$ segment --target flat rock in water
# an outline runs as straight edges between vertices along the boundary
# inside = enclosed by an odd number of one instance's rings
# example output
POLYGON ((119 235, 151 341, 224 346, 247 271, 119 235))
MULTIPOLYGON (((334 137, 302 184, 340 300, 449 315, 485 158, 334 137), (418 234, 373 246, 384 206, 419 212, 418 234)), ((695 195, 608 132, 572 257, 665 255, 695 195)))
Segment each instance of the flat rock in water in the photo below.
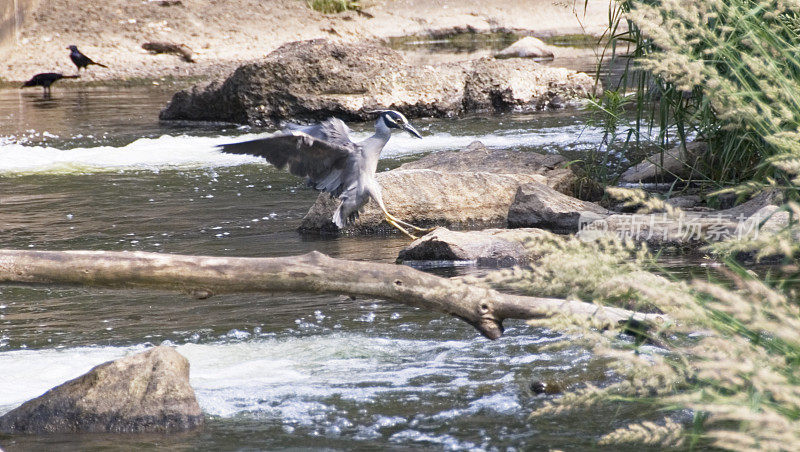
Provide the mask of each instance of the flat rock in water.
POLYGON ((495 54, 495 58, 524 58, 551 59, 555 57, 557 49, 545 43, 541 40, 537 38, 528 36, 521 39, 495 54))
POLYGON ((104 432, 168 432, 186 430, 202 425, 204 418, 189 382, 189 362, 171 347, 159 346, 140 353, 96 366, 86 374, 56 387, 0 417, 0 431, 8 433, 25 433, 29 434, 50 433, 104 432))
POLYGON ((552 105, 563 105, 563 100, 588 96, 594 89, 594 83, 588 75, 565 69, 547 67, 530 60, 500 60, 488 59, 431 66, 409 65, 400 53, 381 45, 366 43, 338 43, 320 39, 284 44, 259 62, 242 65, 229 77, 177 92, 159 117, 164 120, 216 121, 262 125, 275 125, 284 120, 314 121, 333 116, 346 120, 365 120, 374 118, 372 110, 394 108, 409 117, 433 116, 444 117, 479 110, 491 111, 536 110, 552 105))
MULTIPOLYGON (((537 174, 496 174, 485 172, 449 173, 423 169, 397 170, 380 173, 375 176, 383 189, 383 199, 388 211, 398 218, 419 226, 443 225, 474 229, 480 227, 505 226, 509 209, 519 185, 530 182, 548 182, 544 176, 537 174)), ((337 228, 330 220, 338 202, 323 192, 303 219, 300 228, 300 232, 337 232, 337 228)), ((370 233, 395 230, 383 221, 384 217, 376 203, 370 199, 355 223, 346 227, 343 232, 370 233)))
POLYGON ((677 208, 686 209, 693 209, 698 207, 702 202, 702 198, 698 195, 686 195, 682 196, 678 196, 667 199, 665 202, 670 205, 677 208))
POLYGON ((440 227, 416 240, 399 252, 398 262, 419 261, 475 261, 477 265, 491 267, 509 267, 529 263, 530 257, 523 244, 527 240, 541 235, 543 231, 531 228, 527 229, 489 229, 477 231, 451 231, 445 228, 440 227))
POLYGON ((590 223, 613 213, 600 206, 590 202, 577 199, 559 192, 544 184, 534 182, 520 185, 508 213, 508 227, 532 227, 546 229, 558 233, 573 233, 579 230, 581 224, 590 223))
POLYGON ((429 169, 442 172, 489 172, 499 174, 540 174, 546 177, 550 186, 563 193, 571 193, 575 175, 570 169, 565 167, 566 159, 561 155, 499 149, 488 149, 479 141, 475 141, 463 150, 435 152, 427 155, 416 161, 405 163, 398 168, 402 170, 411 169, 429 169))
POLYGON ((675 147, 662 153, 657 153, 648 157, 642 162, 626 170, 620 177, 620 182, 627 183, 634 183, 665 182, 677 180, 688 180, 694 173, 693 169, 696 165, 700 155, 706 150, 706 143, 702 142, 687 143, 685 147, 681 145, 675 147))

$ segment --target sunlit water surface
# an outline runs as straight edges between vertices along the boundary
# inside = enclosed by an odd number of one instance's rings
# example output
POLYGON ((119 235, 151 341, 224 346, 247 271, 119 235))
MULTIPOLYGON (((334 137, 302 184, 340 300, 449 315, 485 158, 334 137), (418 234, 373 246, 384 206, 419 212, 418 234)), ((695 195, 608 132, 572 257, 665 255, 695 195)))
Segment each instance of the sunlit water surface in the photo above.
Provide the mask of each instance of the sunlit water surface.
MULTIPOLYGON (((175 435, 84 435, 0 436, 0 445, 7 450, 42 449, 95 450, 145 448, 208 450, 275 449, 302 447, 349 449, 467 449, 474 450, 585 449, 600 433, 642 414, 619 409, 600 410, 552 419, 528 420, 528 414, 552 396, 535 396, 528 388, 531 380, 548 379, 602 384, 612 378, 601 361, 556 333, 511 322, 504 338, 491 342, 457 319, 376 300, 290 294, 228 295, 199 301, 174 293, 67 288, 2 286, 0 290, 0 414, 99 363, 163 343, 172 344, 191 362, 191 381, 209 421, 201 431, 175 435)), ((53 250, 92 249, 239 256, 287 256, 316 250, 336 257, 392 263, 407 239, 397 236, 319 238, 298 235, 296 228, 316 196, 298 179, 252 158, 219 154, 216 145, 273 131, 225 126, 178 127, 160 123, 155 119, 172 92, 158 88, 70 88, 66 83, 54 88, 52 97, 44 100, 38 91, 0 90, 0 248, 53 250)), ((385 150, 381 171, 424 153, 463 148, 477 138, 492 148, 568 153, 585 151, 598 144, 601 132, 585 125, 581 109, 534 114, 415 121, 425 138, 420 141, 396 134, 385 150)), ((353 124, 356 137, 368 137, 371 124, 353 124)), ((468 268, 444 273, 474 271, 468 268)))

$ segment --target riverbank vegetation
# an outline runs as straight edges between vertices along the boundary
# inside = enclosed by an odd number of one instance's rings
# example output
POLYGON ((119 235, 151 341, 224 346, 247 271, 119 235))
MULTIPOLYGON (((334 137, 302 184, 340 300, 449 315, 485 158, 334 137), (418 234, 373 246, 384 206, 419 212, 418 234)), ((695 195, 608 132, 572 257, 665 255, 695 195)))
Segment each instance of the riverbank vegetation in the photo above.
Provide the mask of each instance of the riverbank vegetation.
POLYGON ((605 80, 611 93, 597 102, 613 114, 622 94, 636 112, 629 145, 639 144, 649 130, 658 129, 658 145, 665 149, 675 143, 695 139, 708 141, 708 149, 695 169, 701 181, 720 187, 740 183, 783 184, 784 188, 792 188, 785 167, 796 167, 800 118, 800 56, 796 51, 800 43, 800 19, 796 2, 738 0, 702 2, 687 0, 648 2, 612 2, 610 13, 610 37, 602 61, 613 64, 621 59, 625 69, 618 81, 605 80))
POLYGON ((654 306, 674 320, 645 340, 625 341, 615 331, 593 332, 584 325, 575 325, 576 336, 582 337, 600 354, 615 358, 618 380, 601 388, 590 385, 551 402, 532 414, 534 419, 606 404, 647 404, 662 413, 658 421, 644 420, 599 435, 601 445, 628 443, 688 448, 711 447, 733 450, 792 450, 800 443, 800 335, 798 218, 800 207, 796 202, 800 175, 800 2, 735 0, 729 1, 668 0, 637 2, 623 1, 610 3, 610 37, 604 58, 625 66, 623 75, 595 105, 612 121, 625 105, 636 113, 627 134, 609 133, 608 147, 635 149, 652 130, 657 130, 661 150, 695 139, 709 143, 691 176, 711 195, 732 191, 742 197, 764 189, 780 189, 785 203, 774 215, 789 215, 789 226, 751 239, 725 243, 706 250, 722 264, 706 278, 687 282, 656 275, 651 252, 625 243, 585 244, 573 239, 553 239, 557 248, 571 251, 526 272, 496 277, 500 283, 540 289, 543 282, 583 301, 608 302, 627 298, 640 306, 654 306), (768 260, 774 265, 757 273, 744 267, 740 260, 768 260))
POLYGON ((361 6, 358 1, 348 0, 307 0, 308 7, 324 14, 331 14, 338 13, 350 10, 359 10, 361 6))

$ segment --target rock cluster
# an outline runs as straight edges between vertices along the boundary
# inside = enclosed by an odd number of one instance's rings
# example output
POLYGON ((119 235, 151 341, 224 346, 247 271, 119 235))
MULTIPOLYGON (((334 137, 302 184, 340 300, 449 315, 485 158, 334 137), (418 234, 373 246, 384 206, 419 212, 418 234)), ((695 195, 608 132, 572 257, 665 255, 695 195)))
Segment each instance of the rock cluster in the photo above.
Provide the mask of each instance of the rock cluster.
MULTIPOLYGON (((665 246, 693 249, 711 242, 744 238, 755 238, 759 234, 772 234, 786 227, 789 221, 788 214, 775 205, 779 200, 776 192, 765 192, 734 208, 716 211, 684 212, 677 216, 670 217, 663 213, 649 214, 624 214, 607 211, 584 213, 577 236, 584 240, 593 240, 603 237, 615 236, 649 244, 656 247, 665 246), (593 221, 592 215, 598 216, 593 221)), ((529 264, 535 258, 524 244, 542 237, 545 229, 553 230, 556 223, 535 222, 543 228, 489 229, 474 231, 451 231, 445 228, 438 228, 413 242, 400 252, 398 262, 439 261, 467 261, 483 267, 504 267, 529 264)), ((568 206, 579 201, 535 183, 520 186, 519 192, 534 192, 542 206, 527 203, 529 217, 546 218, 554 213, 547 205, 568 206), (555 201, 547 200, 548 195, 553 197, 555 201)), ((570 212, 566 209, 554 217, 570 223, 579 216, 577 211, 570 212)))
POLYGON ((406 63, 402 55, 384 46, 367 43, 358 44, 336 43, 322 39, 287 43, 257 62, 243 65, 227 78, 178 92, 160 115, 161 120, 213 121, 275 126, 284 120, 303 121, 319 120, 332 116, 347 120, 370 119, 372 110, 392 108, 410 117, 431 116, 443 117, 476 111, 520 111, 541 109, 550 106, 552 101, 559 105, 565 100, 585 97, 595 89, 593 80, 587 75, 566 69, 546 67, 533 61, 520 59, 504 60, 486 59, 433 66, 419 66, 406 63))
MULTIPOLYGON (((383 190, 383 199, 390 213, 406 221, 422 226, 438 225, 466 229, 507 226, 510 209, 520 185, 531 183, 543 184, 569 193, 575 177, 565 165, 564 157, 527 152, 515 152, 487 149, 479 142, 474 142, 466 150, 442 152, 431 154, 415 162, 405 164, 397 169, 377 174, 377 179, 383 190)), ((301 222, 300 230, 304 232, 337 232, 330 218, 337 202, 323 192, 301 222)), ((345 233, 366 233, 393 230, 383 220, 383 215, 376 203, 370 200, 355 223, 345 229, 345 233)))
POLYGON ((758 234, 773 232, 788 224, 788 216, 772 216, 779 208, 775 205, 781 200, 777 191, 766 191, 733 208, 721 210, 693 211, 681 212, 677 215, 671 216, 666 213, 630 214, 617 213, 583 224, 578 236, 584 239, 592 239, 606 235, 614 235, 620 238, 627 238, 654 246, 694 247, 717 241, 755 238, 758 234))

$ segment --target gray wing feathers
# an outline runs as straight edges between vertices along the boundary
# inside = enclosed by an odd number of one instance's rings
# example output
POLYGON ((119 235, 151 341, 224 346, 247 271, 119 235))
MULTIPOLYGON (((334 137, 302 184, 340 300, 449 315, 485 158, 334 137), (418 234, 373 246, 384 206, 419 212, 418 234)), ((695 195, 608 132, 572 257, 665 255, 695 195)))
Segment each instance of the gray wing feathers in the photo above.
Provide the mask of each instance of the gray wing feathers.
POLYGON ((290 123, 286 124, 286 131, 300 131, 316 139, 322 140, 332 144, 344 146, 350 146, 352 142, 349 137, 350 129, 344 122, 336 118, 330 118, 320 123, 306 126, 290 123))
POLYGON ((347 164, 350 157, 354 155, 355 145, 346 138, 347 142, 342 144, 334 143, 318 139, 303 131, 295 130, 268 137, 244 142, 221 145, 222 151, 226 153, 252 155, 262 157, 278 168, 288 168, 289 172, 295 175, 308 178, 309 185, 319 190, 330 192, 336 196, 342 191, 341 187, 345 169, 351 166, 347 164))

